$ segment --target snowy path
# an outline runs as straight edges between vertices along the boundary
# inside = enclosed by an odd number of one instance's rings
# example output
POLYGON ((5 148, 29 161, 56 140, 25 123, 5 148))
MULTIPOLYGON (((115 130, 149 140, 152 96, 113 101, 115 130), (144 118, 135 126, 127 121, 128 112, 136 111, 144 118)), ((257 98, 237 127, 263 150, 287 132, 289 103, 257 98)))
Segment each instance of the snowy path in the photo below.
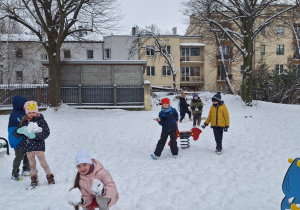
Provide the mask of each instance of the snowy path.
MULTIPOLYGON (((296 158, 299 154, 296 142, 299 138, 299 106, 284 105, 259 102, 254 107, 244 107, 237 96, 222 95, 229 110, 231 123, 228 133, 224 133, 224 154, 219 156, 214 153, 215 145, 212 129, 208 127, 204 129, 198 141, 190 140, 192 146, 187 149, 180 149, 178 159, 173 159, 167 145, 158 161, 154 161, 150 157, 160 136, 161 128, 153 119, 157 117, 160 107, 154 106, 152 112, 140 111, 108 110, 76 110, 66 107, 56 113, 49 109, 43 113, 51 130, 50 138, 46 140, 46 157, 58 184, 50 187, 47 186, 44 172, 38 163, 39 176, 41 185, 35 190, 25 192, 25 187, 30 183, 30 177, 18 182, 10 179, 11 170, 14 152, 8 157, 3 149, 0 153, 0 192, 1 198, 0 209, 13 210, 62 210, 73 209, 63 199, 66 192, 72 185, 76 172, 74 164, 74 158, 78 149, 83 148, 87 149, 92 157, 96 158, 109 170, 117 185, 121 200, 110 210, 184 210, 243 209, 247 210, 260 209, 279 209, 281 201, 284 196, 281 187, 284 176, 289 165, 287 161, 289 157, 296 158)), ((7 130, 8 115, 0 115, 0 136, 7 137, 7 130)), ((205 103, 203 116, 207 116, 211 102, 209 93, 204 93, 201 97, 205 103)), ((192 124, 186 117, 179 127, 180 131, 192 129, 192 124)), ((171 105, 177 109, 177 103, 173 101, 171 105)))

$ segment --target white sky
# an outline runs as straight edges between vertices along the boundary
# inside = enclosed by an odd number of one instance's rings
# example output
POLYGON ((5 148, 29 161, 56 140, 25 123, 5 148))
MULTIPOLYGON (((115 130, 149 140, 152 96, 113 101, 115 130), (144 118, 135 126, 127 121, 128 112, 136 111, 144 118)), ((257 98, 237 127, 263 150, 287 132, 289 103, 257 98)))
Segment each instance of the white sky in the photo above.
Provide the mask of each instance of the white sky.
POLYGON ((183 23, 183 19, 187 17, 183 16, 179 10, 181 6, 180 3, 183 0, 119 0, 121 7, 122 11, 121 12, 124 16, 120 23, 120 24, 124 25, 124 31, 119 32, 116 34, 131 34, 131 28, 135 25, 139 26, 139 28, 143 28, 152 24, 156 24, 163 33, 166 29, 171 32, 173 27, 177 27, 177 33, 184 36, 187 26, 187 25, 183 23))

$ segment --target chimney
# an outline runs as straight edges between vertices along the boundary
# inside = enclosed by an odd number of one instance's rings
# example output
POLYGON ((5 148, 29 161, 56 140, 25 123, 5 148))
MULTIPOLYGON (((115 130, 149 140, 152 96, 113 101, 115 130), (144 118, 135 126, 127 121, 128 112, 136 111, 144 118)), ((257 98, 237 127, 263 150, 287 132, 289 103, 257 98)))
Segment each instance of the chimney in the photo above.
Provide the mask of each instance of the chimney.
POLYGON ((139 28, 138 26, 134 26, 133 28, 132 26, 132 35, 137 35, 139 28))
POLYGON ((172 35, 177 35, 177 27, 173 27, 172 30, 172 35))

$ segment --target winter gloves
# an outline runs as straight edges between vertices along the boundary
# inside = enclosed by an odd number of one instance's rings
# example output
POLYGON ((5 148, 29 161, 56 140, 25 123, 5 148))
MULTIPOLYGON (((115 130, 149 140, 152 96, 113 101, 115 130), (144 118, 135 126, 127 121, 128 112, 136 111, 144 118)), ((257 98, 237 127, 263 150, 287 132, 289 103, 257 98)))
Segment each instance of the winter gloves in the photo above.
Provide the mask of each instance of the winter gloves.
POLYGON ((228 132, 228 128, 230 127, 225 127, 224 130, 224 132, 228 132))
POLYGON ((33 130, 29 130, 27 129, 28 127, 26 126, 24 126, 22 127, 18 129, 17 128, 17 133, 22 134, 23 134, 29 138, 30 139, 34 139, 36 136, 34 131, 33 130))
POLYGON ((94 179, 91 190, 95 195, 100 196, 98 195, 103 195, 104 191, 104 184, 100 181, 96 179, 94 179))
POLYGON ((204 130, 206 126, 207 126, 209 125, 205 123, 201 126, 204 130))
POLYGON ((42 131, 42 128, 38 126, 39 125, 35 122, 31 122, 27 125, 29 126, 24 126, 18 129, 17 128, 17 133, 26 135, 29 139, 33 139, 37 136, 34 134, 39 133, 43 132, 42 131))

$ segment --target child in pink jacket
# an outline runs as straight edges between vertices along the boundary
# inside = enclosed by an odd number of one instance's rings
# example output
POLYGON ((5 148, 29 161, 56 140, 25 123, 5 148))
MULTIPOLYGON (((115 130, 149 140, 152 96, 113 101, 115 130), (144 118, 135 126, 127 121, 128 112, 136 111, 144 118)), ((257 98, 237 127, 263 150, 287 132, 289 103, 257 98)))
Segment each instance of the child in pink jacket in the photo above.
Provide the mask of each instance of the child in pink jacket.
POLYGON ((66 198, 69 204, 74 206, 78 210, 78 205, 82 206, 84 210, 94 210, 97 206, 101 210, 106 210, 113 205, 118 201, 119 197, 115 182, 113 180, 110 174, 102 165, 99 161, 90 158, 89 154, 84 150, 79 150, 75 159, 75 164, 78 171, 75 180, 74 187, 66 194, 66 198), (77 196, 77 201, 74 195, 74 190, 81 191, 81 198, 77 196))

